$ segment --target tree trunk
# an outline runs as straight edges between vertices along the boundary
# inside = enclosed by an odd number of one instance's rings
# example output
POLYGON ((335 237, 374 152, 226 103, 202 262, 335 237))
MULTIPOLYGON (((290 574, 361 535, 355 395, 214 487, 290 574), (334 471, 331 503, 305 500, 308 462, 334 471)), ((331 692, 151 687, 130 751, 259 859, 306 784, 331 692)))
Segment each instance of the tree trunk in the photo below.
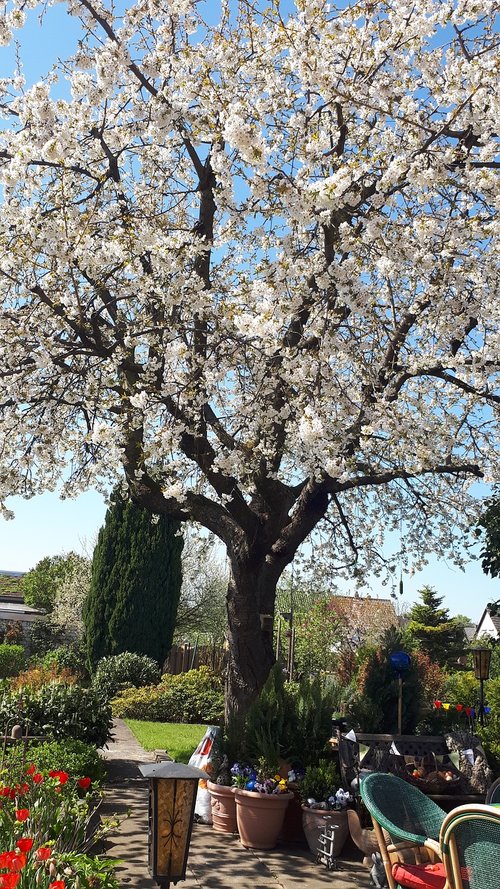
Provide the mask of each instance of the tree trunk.
POLYGON ((225 696, 226 719, 243 717, 249 705, 259 693, 275 660, 273 644, 274 603, 277 583, 267 578, 263 590, 263 577, 265 570, 258 572, 250 570, 247 564, 232 572, 228 584, 227 603, 229 655, 225 696), (266 607, 265 613, 260 609, 266 607))

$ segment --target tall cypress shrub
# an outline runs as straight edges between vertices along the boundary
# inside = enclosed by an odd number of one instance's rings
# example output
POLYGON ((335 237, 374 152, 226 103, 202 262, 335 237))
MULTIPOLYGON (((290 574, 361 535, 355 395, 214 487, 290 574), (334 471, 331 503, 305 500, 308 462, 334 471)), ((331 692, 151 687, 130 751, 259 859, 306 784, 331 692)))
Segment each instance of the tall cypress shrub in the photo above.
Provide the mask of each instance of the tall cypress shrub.
POLYGON ((162 516, 153 522, 150 513, 114 492, 93 555, 90 590, 84 607, 84 622, 89 660, 93 666, 102 657, 128 651, 148 655, 162 665, 171 646, 182 579, 181 557, 183 541, 179 534, 179 523, 162 516))

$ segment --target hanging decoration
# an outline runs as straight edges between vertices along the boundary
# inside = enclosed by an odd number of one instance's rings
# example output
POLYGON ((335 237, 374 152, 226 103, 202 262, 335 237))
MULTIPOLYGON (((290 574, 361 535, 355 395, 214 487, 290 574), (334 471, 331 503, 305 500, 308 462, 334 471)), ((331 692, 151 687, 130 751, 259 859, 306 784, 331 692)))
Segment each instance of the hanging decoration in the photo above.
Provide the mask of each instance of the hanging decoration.
MULTIPOLYGON (((433 704, 436 709, 442 709, 445 711, 454 710, 465 713, 466 716, 474 718, 476 715, 476 708, 462 704, 454 704, 450 702, 446 702, 439 700, 434 700, 433 704)), ((491 707, 485 705, 484 710, 485 715, 491 714, 491 707)))

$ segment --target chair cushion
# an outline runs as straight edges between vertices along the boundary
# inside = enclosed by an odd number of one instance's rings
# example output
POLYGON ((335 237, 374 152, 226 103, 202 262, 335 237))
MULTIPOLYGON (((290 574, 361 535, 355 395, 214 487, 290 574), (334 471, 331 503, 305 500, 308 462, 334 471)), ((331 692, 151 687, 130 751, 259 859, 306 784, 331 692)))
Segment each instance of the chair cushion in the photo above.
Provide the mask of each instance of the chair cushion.
POLYGON ((446 881, 445 867, 440 861, 439 863, 422 865, 412 864, 404 864, 398 863, 393 865, 392 872, 394 879, 399 885, 408 889, 443 889, 446 881))

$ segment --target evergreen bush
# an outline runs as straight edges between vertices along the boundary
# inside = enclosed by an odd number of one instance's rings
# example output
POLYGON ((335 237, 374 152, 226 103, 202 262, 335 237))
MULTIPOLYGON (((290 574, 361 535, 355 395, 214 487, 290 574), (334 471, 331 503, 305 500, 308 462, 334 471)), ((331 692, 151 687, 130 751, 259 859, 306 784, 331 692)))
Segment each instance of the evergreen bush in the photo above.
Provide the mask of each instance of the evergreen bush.
POLYGON ((129 689, 121 693, 112 703, 114 716, 157 721, 188 723, 218 724, 223 720, 224 698, 221 678, 207 667, 176 675, 164 675, 159 685, 152 688, 129 689))
POLYGON ((7 753, 7 763, 9 768, 14 767, 15 763, 26 766, 33 762, 39 771, 62 770, 67 772, 76 777, 90 777, 94 785, 103 783, 106 771, 104 762, 99 755, 95 746, 72 738, 67 738, 57 741, 50 741, 42 743, 31 743, 27 745, 26 752, 17 745, 9 747, 7 753))
POLYGON ((140 688, 144 686, 157 684, 160 680, 160 670, 156 661, 145 655, 137 654, 133 652, 124 652, 120 654, 103 658, 99 661, 92 681, 92 685, 96 692, 106 700, 111 700, 118 692, 130 687, 140 688))
POLYGON ((23 645, 14 645, 6 643, 0 645, 0 679, 16 676, 24 668, 26 659, 23 645))
POLYGON ((181 556, 183 541, 179 533, 180 524, 162 515, 155 522, 150 513, 131 502, 124 500, 117 489, 113 494, 93 556, 90 589, 82 610, 90 664, 94 666, 103 657, 129 651, 149 656, 162 666, 171 647, 182 580, 181 556))
POLYGON ((27 686, 11 692, 5 692, 0 702, 0 729, 3 733, 8 721, 14 719, 27 724, 31 735, 47 735, 55 739, 72 738, 101 747, 109 737, 112 723, 111 708, 92 688, 84 688, 78 685, 65 685, 57 683, 49 683, 38 689, 32 689, 27 686))
POLYGON ((85 681, 89 679, 89 673, 86 663, 86 650, 81 642, 75 642, 62 645, 48 651, 40 658, 33 658, 34 664, 50 668, 53 664, 59 670, 68 670, 81 679, 85 681))

